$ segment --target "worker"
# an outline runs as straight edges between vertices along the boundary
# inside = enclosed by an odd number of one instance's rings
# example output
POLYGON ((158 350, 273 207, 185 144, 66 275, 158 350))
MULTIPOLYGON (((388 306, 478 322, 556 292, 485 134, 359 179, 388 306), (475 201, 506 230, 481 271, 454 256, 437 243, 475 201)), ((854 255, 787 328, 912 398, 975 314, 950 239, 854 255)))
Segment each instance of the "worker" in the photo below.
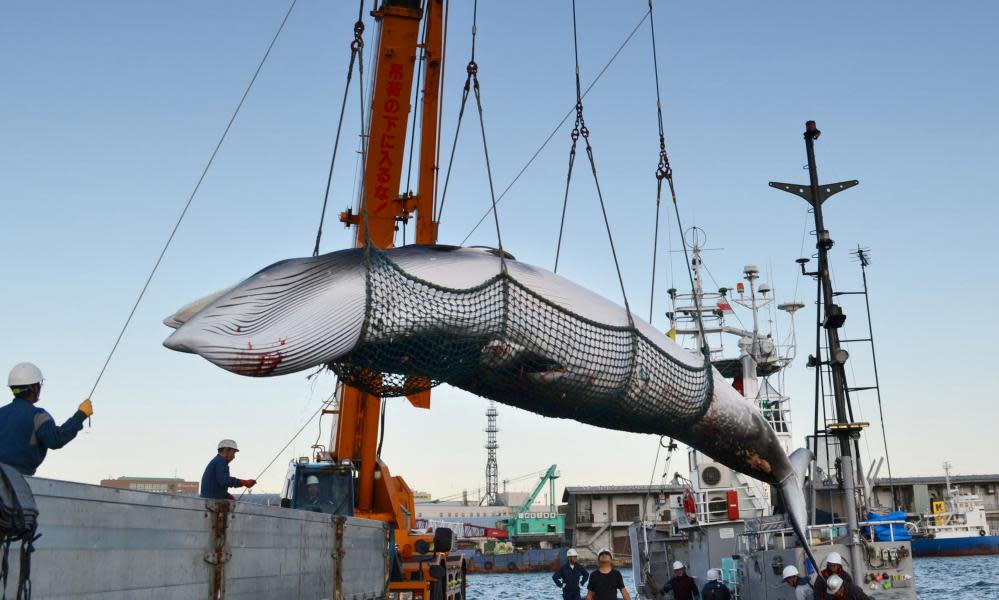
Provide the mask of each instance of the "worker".
POLYGON ((669 580, 662 590, 663 593, 672 592, 674 600, 691 600, 696 597, 699 597, 699 592, 695 579, 686 574, 686 568, 683 562, 679 561, 675 561, 672 566, 674 573, 674 577, 669 580))
POLYGON ((552 578, 556 585, 562 589, 563 600, 581 600, 581 587, 585 585, 589 578, 589 574, 585 568, 578 564, 578 553, 574 548, 570 548, 566 553, 567 561, 553 574, 552 578))
POLYGON ((204 498, 221 500, 225 499, 234 500, 233 496, 228 493, 228 488, 237 487, 251 488, 256 484, 256 480, 250 479, 239 479, 230 477, 229 464, 235 457, 239 450, 235 441, 230 439, 222 439, 217 446, 218 453, 207 465, 202 477, 200 489, 200 496, 204 498))
POLYGON ((838 575, 830 575, 826 580, 826 586, 827 598, 838 600, 870 600, 870 597, 859 587, 838 575))
POLYGON ((794 590, 795 600, 813 600, 814 596, 814 590, 812 585, 806 578, 802 578, 797 568, 793 565, 789 565, 783 568, 782 578, 785 583, 794 590))
POLYGON ((625 600, 630 600, 630 594, 625 585, 621 572, 613 567, 613 556, 609 549, 603 548, 598 551, 598 568, 589 575, 588 592, 585 600, 615 600, 619 590, 625 600))
POLYGON ((706 575, 707 581, 701 592, 702 600, 731 600, 731 595, 730 590, 721 581, 721 570, 713 568, 708 570, 706 575))
MULTIPOLYGON (((826 580, 833 575, 837 575, 843 580, 848 583, 853 583, 852 577, 843 569, 843 558, 838 552, 832 551, 826 557, 826 568, 822 570, 820 574, 822 580, 826 580)), ((818 600, 825 600, 828 596, 824 585, 818 585, 818 600)))
POLYGON ((51 415, 35 404, 39 401, 44 378, 38 367, 31 363, 24 362, 13 366, 8 377, 8 384, 14 397, 10 403, 0 408, 0 462, 8 464, 24 475, 33 475, 44 460, 49 449, 60 449, 74 439, 83 426, 83 422, 93 414, 92 402, 87 398, 80 404, 77 411, 61 426, 56 426, 51 415))

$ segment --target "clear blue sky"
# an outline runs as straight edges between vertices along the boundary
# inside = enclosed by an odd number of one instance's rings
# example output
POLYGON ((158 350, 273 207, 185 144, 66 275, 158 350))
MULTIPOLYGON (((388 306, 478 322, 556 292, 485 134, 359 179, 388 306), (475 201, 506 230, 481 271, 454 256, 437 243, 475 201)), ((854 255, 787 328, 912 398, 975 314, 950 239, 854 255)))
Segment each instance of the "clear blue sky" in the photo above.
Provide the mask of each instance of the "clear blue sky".
MULTIPOLYGON (((781 300, 810 298, 813 288, 795 272, 808 219, 803 200, 768 189, 766 181, 805 181, 802 125, 814 118, 824 133, 817 146, 823 181, 861 180, 827 205, 836 281, 843 290, 859 286, 859 270, 846 253, 859 243, 873 248, 872 300, 889 434, 897 474, 935 473, 946 458, 961 472, 996 471, 996 323, 989 307, 997 292, 995 175, 999 96, 999 8, 992 3, 673 3, 656 4, 665 124, 685 221, 709 232, 709 269, 719 285, 733 286, 746 262, 760 265, 781 300)), ((0 199, 5 207, 0 252, 5 293, 0 298, 0 367, 35 360, 48 376, 42 404, 62 421, 87 393, 153 261, 287 6, 284 2, 7 2, 0 5, 0 199)), ((193 298, 235 282, 274 261, 311 252, 339 104, 356 3, 300 0, 96 393, 93 428, 66 449, 51 454, 39 475, 90 481, 127 474, 199 477, 219 438, 234 437, 245 449, 232 467, 240 477, 254 477, 333 389, 330 376, 309 382, 302 374, 267 380, 244 379, 163 347, 163 317, 193 298)), ((480 2, 478 59, 495 182, 504 187, 574 101, 569 2, 488 2, 480 2)), ((648 301, 657 142, 649 31, 646 23, 586 100, 586 113, 631 302, 645 314, 648 301)), ((565 484, 648 482, 658 440, 500 409, 500 477, 513 477, 559 463, 565 484)), ((384 459, 414 487, 441 494, 482 484, 485 400, 451 389, 440 389, 431 411, 417 411, 401 400, 390 401, 384 459)), ((521 260, 549 267, 553 261, 569 141, 564 129, 499 206, 506 247, 521 260)), ((616 300, 620 297, 586 165, 576 171, 561 273, 616 300)), ((475 121, 467 121, 441 230, 442 243, 460 243, 489 203, 475 121)), ((578 2, 583 81, 588 82, 647 10, 644 0, 609 3, 578 2)), ((452 6, 445 95, 446 143, 451 139, 468 53, 470 6, 452 6)), ((352 203, 357 129, 355 112, 349 114, 323 246, 329 252, 351 243, 334 214, 352 203)), ((666 286, 685 287, 672 218, 664 223, 655 324, 662 325, 666 286)), ((811 375, 798 360, 788 377, 799 438, 811 429, 811 375)), ((263 488, 276 491, 287 459, 308 450, 319 432, 312 425, 262 478, 263 488)), ((799 339, 812 344, 811 307, 801 313, 799 339)), ((861 307, 847 304, 849 334, 862 321, 861 307)), ((482 227, 468 243, 492 244, 491 227, 482 227)), ((871 399, 860 399, 862 416, 875 420, 871 399)))

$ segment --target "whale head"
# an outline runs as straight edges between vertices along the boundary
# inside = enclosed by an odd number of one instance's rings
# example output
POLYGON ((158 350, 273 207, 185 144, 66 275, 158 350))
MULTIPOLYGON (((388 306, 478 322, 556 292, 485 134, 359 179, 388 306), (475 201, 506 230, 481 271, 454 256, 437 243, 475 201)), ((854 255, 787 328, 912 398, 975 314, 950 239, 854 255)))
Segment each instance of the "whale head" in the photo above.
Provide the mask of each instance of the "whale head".
POLYGON ((278 375, 298 371, 315 365, 319 356, 324 363, 351 351, 359 338, 364 317, 365 287, 362 250, 351 249, 316 257, 285 260, 266 267, 236 286, 186 305, 163 322, 176 329, 164 342, 164 346, 173 350, 198 354, 220 367, 234 373, 250 376, 278 375))

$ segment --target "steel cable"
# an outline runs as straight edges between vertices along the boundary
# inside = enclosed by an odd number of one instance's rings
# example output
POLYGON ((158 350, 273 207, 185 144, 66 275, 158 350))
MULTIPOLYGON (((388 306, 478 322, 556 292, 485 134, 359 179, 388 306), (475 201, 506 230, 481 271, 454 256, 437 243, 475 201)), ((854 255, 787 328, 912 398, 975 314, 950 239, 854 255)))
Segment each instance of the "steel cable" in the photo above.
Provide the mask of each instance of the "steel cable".
POLYGON ((205 178, 243 105, 246 99, 286 24, 298 0, 292 0, 281 22, 242 95, 236 107, 185 204, 158 257, 116 339, 87 397, 92 398, 134 315, 163 259, 205 178))

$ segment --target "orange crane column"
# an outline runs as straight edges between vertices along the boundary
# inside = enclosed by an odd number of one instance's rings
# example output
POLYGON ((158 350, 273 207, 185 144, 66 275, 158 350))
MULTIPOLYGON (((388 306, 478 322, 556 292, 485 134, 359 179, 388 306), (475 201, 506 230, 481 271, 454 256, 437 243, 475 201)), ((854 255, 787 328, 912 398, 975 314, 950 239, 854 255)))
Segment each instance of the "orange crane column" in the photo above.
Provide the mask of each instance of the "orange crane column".
POLYGON ((434 219, 434 206, 436 198, 438 137, 440 124, 438 120, 439 100, 442 77, 443 57, 443 42, 444 4, 443 0, 427 0, 427 23, 424 48, 426 58, 425 69, 426 69, 421 126, 421 137, 419 161, 419 178, 416 199, 416 244, 436 244, 438 237, 438 223, 434 219))
MULTIPOLYGON (((363 246, 368 238, 376 247, 387 248, 392 246, 397 218, 404 207, 397 201, 405 149, 406 135, 420 22, 423 15, 418 2, 399 0, 385 0, 380 10, 371 13, 380 23, 380 34, 367 144, 362 193, 358 215, 341 215, 341 220, 357 226, 356 246, 363 246)), ((373 511, 377 443, 380 412, 380 399, 346 386, 342 399, 335 454, 337 460, 349 459, 359 462, 357 512, 362 515, 373 511)), ((396 522, 396 528, 406 526, 396 522)))

